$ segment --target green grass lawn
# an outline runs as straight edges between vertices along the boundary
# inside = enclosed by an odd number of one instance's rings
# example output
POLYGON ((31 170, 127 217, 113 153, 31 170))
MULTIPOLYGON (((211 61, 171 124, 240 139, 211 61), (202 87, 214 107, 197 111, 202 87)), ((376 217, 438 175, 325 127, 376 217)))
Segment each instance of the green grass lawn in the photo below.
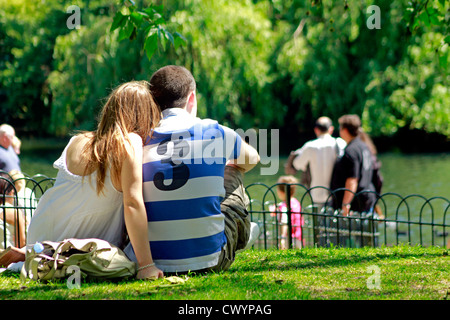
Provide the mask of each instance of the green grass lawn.
POLYGON ((68 289, 66 281, 61 280, 44 284, 29 280, 21 282, 17 274, 3 273, 0 277, 0 300, 105 300, 290 300, 450 300, 450 259, 447 249, 436 247, 425 248, 421 247, 400 246, 396 247, 347 249, 341 248, 310 248, 291 250, 250 250, 240 253, 230 270, 221 273, 201 275, 191 274, 179 276, 183 281, 176 283, 169 278, 154 281, 130 280, 115 282, 81 281, 81 289, 68 289))

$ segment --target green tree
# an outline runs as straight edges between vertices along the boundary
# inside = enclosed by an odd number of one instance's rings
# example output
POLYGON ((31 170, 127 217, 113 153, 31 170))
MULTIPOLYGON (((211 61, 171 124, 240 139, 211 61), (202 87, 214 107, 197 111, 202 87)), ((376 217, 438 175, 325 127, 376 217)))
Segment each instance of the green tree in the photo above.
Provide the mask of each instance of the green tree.
POLYGON ((137 79, 148 79, 155 70, 167 64, 184 65, 191 70, 198 82, 199 116, 214 118, 234 128, 280 128, 285 137, 305 137, 311 134, 312 123, 319 115, 328 115, 335 120, 344 113, 358 113, 363 119, 365 129, 375 136, 390 136, 402 128, 416 128, 449 136, 449 18, 450 3, 440 0, 361 1, 303 0, 184 0, 137 1, 125 0, 46 1, 45 5, 31 0, 0 1, 0 114, 3 120, 31 132, 44 131, 51 134, 64 135, 75 129, 92 129, 98 109, 112 88, 122 82, 137 79), (72 3, 81 8, 81 27, 71 30, 65 24, 70 15, 66 10, 72 3), (373 4, 380 8, 380 28, 371 29, 366 25, 373 12, 366 11, 373 4))
POLYGON ((281 19, 290 22, 291 29, 277 56, 277 69, 280 92, 280 96, 286 86, 291 89, 291 99, 288 103, 288 119, 306 128, 314 119, 323 114, 327 114, 336 120, 343 113, 356 113, 363 117, 365 128, 374 135, 391 135, 403 125, 448 134, 444 127, 449 115, 448 104, 448 92, 444 84, 448 83, 447 62, 449 58, 448 46, 445 42, 445 34, 448 30, 445 15, 446 8, 442 1, 435 1, 432 6, 439 9, 431 10, 431 0, 428 4, 432 22, 422 26, 421 22, 424 18, 424 7, 404 1, 377 1, 376 4, 380 7, 381 29, 369 29, 366 24, 369 15, 366 10, 373 2, 366 1, 335 4, 331 1, 273 1, 273 15, 280 18, 273 20, 276 25, 281 19), (410 54, 418 50, 414 58, 410 54))
POLYGON ((34 1, 20 0, 12 1, 0 0, 0 50, 1 54, 0 61, 0 90, 1 102, 0 115, 4 122, 9 122, 20 128, 26 128, 30 130, 39 131, 46 128, 48 124, 48 116, 50 112, 51 97, 48 86, 47 78, 52 68, 53 61, 52 54, 54 41, 60 35, 68 32, 65 22, 66 18, 65 13, 58 11, 54 5, 43 6, 34 1))
POLYGON ((191 70, 198 83, 199 105, 199 115, 217 119, 228 125, 245 129, 252 127, 259 128, 265 128, 274 123, 279 125, 282 115, 277 105, 273 103, 270 85, 273 80, 273 76, 270 72, 270 61, 273 47, 279 35, 271 29, 271 24, 267 17, 267 2, 256 6, 250 1, 200 0, 189 0, 179 4, 175 1, 167 1, 166 5, 170 8, 177 8, 169 21, 179 28, 180 32, 187 40, 187 45, 175 49, 172 55, 157 57, 154 61, 157 67, 170 63, 185 65, 191 70))

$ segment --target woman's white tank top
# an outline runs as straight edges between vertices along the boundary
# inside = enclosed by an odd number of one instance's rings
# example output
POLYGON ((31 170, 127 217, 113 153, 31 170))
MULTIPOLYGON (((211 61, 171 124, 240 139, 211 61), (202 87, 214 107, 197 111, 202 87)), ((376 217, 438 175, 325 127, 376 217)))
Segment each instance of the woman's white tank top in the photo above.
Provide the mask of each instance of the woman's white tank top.
POLYGON ((123 233, 125 229, 123 210, 123 194, 116 190, 111 181, 109 169, 104 184, 103 193, 97 195, 96 188, 96 173, 84 177, 72 174, 67 168, 66 155, 68 147, 74 138, 72 138, 64 150, 60 158, 53 163, 58 172, 54 186, 45 192, 39 201, 37 208, 30 222, 27 234, 27 244, 32 245, 37 242, 46 240, 53 241, 61 241, 68 238, 96 238, 105 240, 118 247, 122 247, 123 233))

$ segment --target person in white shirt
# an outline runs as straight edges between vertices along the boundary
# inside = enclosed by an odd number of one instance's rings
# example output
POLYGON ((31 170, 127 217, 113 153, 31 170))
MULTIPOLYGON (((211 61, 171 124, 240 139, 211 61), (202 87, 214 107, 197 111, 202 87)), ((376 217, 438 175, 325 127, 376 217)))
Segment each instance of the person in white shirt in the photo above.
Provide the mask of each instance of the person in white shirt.
POLYGON ((334 164, 337 158, 343 155, 347 143, 341 138, 336 138, 332 137, 334 129, 330 118, 323 116, 316 120, 314 131, 317 137, 316 139, 308 141, 300 148, 291 153, 285 168, 286 174, 294 174, 299 170, 306 172, 309 165, 311 180, 309 188, 311 189, 311 196, 316 206, 320 209, 327 202, 329 195, 329 188, 334 164))

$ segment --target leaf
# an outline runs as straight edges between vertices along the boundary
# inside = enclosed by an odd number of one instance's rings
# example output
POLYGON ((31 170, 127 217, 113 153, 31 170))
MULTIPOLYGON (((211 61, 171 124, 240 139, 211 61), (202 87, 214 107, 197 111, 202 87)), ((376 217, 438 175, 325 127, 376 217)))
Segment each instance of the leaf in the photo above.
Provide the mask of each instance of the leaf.
POLYGON ((143 10, 143 11, 149 15, 151 19, 156 15, 158 17, 162 16, 163 14, 163 10, 164 6, 162 5, 158 6, 151 6, 143 10))
POLYGON ((160 15, 159 14, 155 14, 155 16, 153 16, 157 19, 153 21, 153 24, 157 25, 158 24, 163 24, 165 23, 165 19, 160 15))
POLYGON ((165 29, 163 29, 165 36, 172 44, 173 46, 174 44, 174 38, 172 34, 168 31, 165 29))
POLYGON ((149 7, 143 10, 146 14, 147 14, 150 19, 152 19, 155 13, 155 11, 151 8, 153 7, 149 7))
POLYGON ((144 11, 137 11, 144 19, 148 19, 150 18, 149 14, 144 11))
POLYGON ((187 42, 187 40, 183 35, 178 32, 176 32, 175 31, 174 36, 180 38, 186 42, 187 42))
POLYGON ((174 45, 175 49, 176 49, 182 45, 183 45, 187 42, 186 38, 179 33, 177 32, 175 32, 174 35, 174 45))
POLYGON ((426 10, 422 12, 419 16, 419 20, 423 23, 424 23, 425 26, 429 26, 430 24, 430 19, 427 11, 426 10))
POLYGON ((143 16, 140 12, 135 12, 137 11, 133 12, 132 12, 130 16, 133 23, 138 27, 140 26, 143 21, 144 17, 143 16))
POLYGON ((119 32, 118 41, 121 41, 125 39, 130 38, 132 34, 135 27, 132 22, 128 19, 126 24, 119 32))
POLYGON ((171 277, 166 277, 165 280, 172 284, 184 284, 185 282, 185 280, 179 277, 175 276, 169 276, 171 277))
POLYGON ((435 8, 429 8, 427 11, 429 15, 430 22, 435 25, 440 25, 441 23, 439 19, 439 11, 435 8))
POLYGON ((164 5, 160 5, 158 6, 152 6, 153 10, 161 14, 162 15, 163 13, 164 5))
POLYGON ((126 22, 126 16, 124 16, 119 10, 114 17, 113 22, 110 29, 111 32, 118 28, 119 27, 123 27, 123 26, 126 22))
POLYGON ((144 45, 144 48, 146 52, 146 55, 150 61, 157 48, 158 44, 158 38, 157 33, 154 33, 148 37, 147 38, 144 45))
POLYGON ((165 49, 166 51, 166 40, 165 35, 161 34, 164 32, 164 28, 162 28, 159 24, 157 27, 158 32, 157 30, 158 39, 160 40, 160 41, 164 51, 165 49))
POLYGON ((447 68, 448 60, 446 55, 445 54, 440 56, 439 57, 439 64, 442 69, 446 70, 447 68))
POLYGON ((450 45, 450 35, 449 35, 444 38, 444 42, 450 45))

